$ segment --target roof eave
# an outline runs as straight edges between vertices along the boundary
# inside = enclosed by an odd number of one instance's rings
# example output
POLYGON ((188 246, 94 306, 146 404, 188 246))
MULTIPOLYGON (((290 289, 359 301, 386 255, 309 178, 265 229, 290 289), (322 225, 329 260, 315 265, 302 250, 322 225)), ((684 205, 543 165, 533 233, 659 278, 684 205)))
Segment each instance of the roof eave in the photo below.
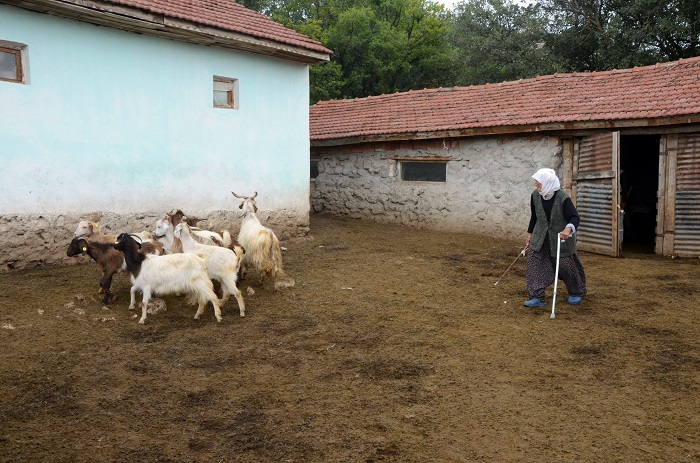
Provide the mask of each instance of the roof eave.
POLYGON ((568 122, 554 122, 538 124, 508 125, 432 131, 421 131, 381 134, 373 134, 357 136, 332 138, 311 138, 311 147, 320 147, 350 145, 362 143, 445 138, 458 138, 497 135, 560 134, 574 134, 578 132, 604 129, 608 130, 657 127, 687 124, 700 124, 700 114, 690 114, 686 115, 657 118, 628 119, 614 120, 599 120, 568 122))
POLYGON ((37 12, 44 13, 103 26, 180 41, 210 46, 216 46, 280 58, 308 64, 330 61, 330 53, 305 48, 197 24, 188 21, 143 11, 139 9, 90 0, 2 0, 0 2, 37 12))

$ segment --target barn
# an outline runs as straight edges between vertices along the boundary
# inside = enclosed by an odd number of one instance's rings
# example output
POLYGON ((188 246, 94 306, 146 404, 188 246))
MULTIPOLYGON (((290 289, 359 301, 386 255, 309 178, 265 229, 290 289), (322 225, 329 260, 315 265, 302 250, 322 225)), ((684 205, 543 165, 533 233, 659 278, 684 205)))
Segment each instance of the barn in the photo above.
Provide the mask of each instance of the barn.
POLYGON ((0 268, 17 268, 65 260, 66 247, 79 219, 98 219, 101 229, 114 232, 152 230, 157 219, 175 207, 206 220, 204 227, 237 231, 238 223, 232 191, 242 194, 258 193, 259 216, 283 238, 306 234, 309 227, 309 64, 328 61, 331 52, 321 44, 231 0, 166 1, 162 0, 0 0, 0 154, 4 173, 0 188, 0 268))
POLYGON ((317 212, 444 230, 482 234, 524 240, 529 217, 529 195, 533 188, 532 174, 541 167, 554 167, 582 216, 578 232, 579 249, 614 256, 624 255, 625 251, 676 256, 700 256, 700 57, 647 66, 601 72, 558 74, 488 85, 420 90, 348 100, 321 101, 310 110, 312 209, 317 212))

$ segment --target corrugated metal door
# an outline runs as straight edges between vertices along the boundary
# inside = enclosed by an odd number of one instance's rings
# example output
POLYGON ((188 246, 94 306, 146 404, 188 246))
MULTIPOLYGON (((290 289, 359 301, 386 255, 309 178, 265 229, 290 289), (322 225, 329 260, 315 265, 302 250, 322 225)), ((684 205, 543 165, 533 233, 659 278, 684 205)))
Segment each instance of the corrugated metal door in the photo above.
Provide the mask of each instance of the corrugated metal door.
POLYGON ((674 255, 682 256, 700 256, 700 134, 679 134, 676 163, 675 219, 674 255))
POLYGON ((574 151, 573 168, 573 189, 577 209, 581 217, 580 227, 577 231, 577 243, 580 250, 615 256, 620 256, 619 209, 619 182, 618 178, 620 151, 620 140, 619 131, 605 134, 582 138, 574 151))

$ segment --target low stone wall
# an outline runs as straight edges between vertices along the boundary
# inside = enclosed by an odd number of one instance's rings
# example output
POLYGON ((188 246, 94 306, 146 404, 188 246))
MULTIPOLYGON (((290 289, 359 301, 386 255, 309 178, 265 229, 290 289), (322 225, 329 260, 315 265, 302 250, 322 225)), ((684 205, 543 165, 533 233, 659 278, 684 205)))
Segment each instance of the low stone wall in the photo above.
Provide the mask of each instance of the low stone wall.
POLYGON ((562 151, 558 138, 548 137, 521 138, 509 137, 490 137, 428 142, 367 144, 344 147, 314 148, 311 158, 318 161, 318 177, 312 181, 311 204, 313 211, 364 219, 451 231, 490 234, 513 238, 524 237, 530 215, 529 199, 534 186, 531 176, 540 168, 549 167, 559 171, 561 178, 562 151), (400 178, 400 158, 424 158, 433 156, 447 157, 447 182, 426 182, 404 181, 400 178))
MULTIPOLYGON (((0 271, 31 267, 39 265, 59 263, 79 263, 80 259, 66 257, 66 250, 80 220, 91 220, 100 223, 100 232, 116 234, 123 232, 153 231, 157 220, 163 217, 164 213, 148 213, 124 215, 105 213, 90 213, 86 214, 72 213, 63 214, 5 214, 0 216, 0 271)), ((305 236, 309 231, 309 216, 281 211, 260 211, 256 214, 262 223, 273 229, 280 240, 284 240, 305 236)), ((237 236, 241 220, 235 211, 217 211, 207 212, 185 211, 195 217, 206 219, 198 224, 203 228, 219 232, 224 229, 229 230, 233 237, 237 236)))

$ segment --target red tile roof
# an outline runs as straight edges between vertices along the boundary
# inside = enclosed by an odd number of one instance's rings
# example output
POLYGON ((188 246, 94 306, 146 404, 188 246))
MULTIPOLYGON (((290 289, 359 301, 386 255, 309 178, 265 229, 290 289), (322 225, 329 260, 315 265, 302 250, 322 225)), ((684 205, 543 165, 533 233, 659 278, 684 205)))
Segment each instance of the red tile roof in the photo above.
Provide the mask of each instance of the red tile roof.
POLYGON ((293 30, 287 28, 264 15, 248 9, 232 0, 108 0, 109 3, 137 8, 152 13, 158 14, 224 30, 252 36, 323 53, 331 54, 331 51, 318 42, 293 30))
POLYGON ((310 132, 312 143, 322 144, 323 140, 370 141, 381 136, 397 139, 414 137, 431 138, 429 134, 447 136, 472 135, 483 133, 511 133, 593 127, 597 123, 613 124, 625 121, 644 119, 666 120, 688 115, 695 115, 695 122, 700 122, 700 57, 628 69, 587 73, 557 74, 495 84, 465 87, 427 89, 348 100, 333 100, 320 102, 310 108, 310 132))

